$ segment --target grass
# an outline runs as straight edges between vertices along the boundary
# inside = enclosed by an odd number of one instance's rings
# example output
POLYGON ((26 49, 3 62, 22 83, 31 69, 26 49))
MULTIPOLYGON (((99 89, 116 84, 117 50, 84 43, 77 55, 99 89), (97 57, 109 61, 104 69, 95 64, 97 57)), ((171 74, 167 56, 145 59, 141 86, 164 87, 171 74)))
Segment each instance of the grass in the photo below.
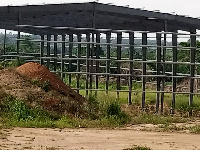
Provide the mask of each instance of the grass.
POLYGON ((185 125, 181 125, 177 126, 176 124, 161 124, 163 125, 159 125, 159 128, 161 128, 163 132, 164 131, 170 132, 169 131, 171 132, 176 131, 189 131, 191 133, 200 134, 200 125, 193 125, 189 126, 185 125))
POLYGON ((27 106, 25 102, 22 101, 24 100, 14 98, 14 97, 7 95, 0 101, 0 107, 1 111, 0 114, 4 121, 4 126, 11 127, 39 127, 64 128, 68 127, 72 128, 87 127, 112 127, 121 126, 129 122, 130 118, 126 113, 122 111, 119 104, 115 101, 98 101, 92 97, 89 99, 88 112, 89 116, 84 119, 76 117, 72 117, 52 114, 41 109, 40 107, 36 106, 34 108, 27 106))
POLYGON ((1 61, 0 64, 0 70, 6 68, 14 68, 18 67, 26 62, 25 61, 25 60, 21 58, 18 58, 20 59, 16 59, 11 61, 1 61))
MULTIPOLYGON (((188 115, 188 111, 192 110, 195 112, 199 112, 200 110, 200 104, 199 97, 196 95, 194 95, 193 105, 191 106, 189 106, 189 95, 183 94, 178 94, 176 95, 176 99, 175 108, 177 112, 179 112, 184 115, 188 115)), ((133 87, 131 88, 135 91, 133 92, 132 93, 132 103, 137 105, 141 105, 142 94, 141 89, 142 85, 141 83, 133 82, 133 87)), ((156 103, 156 93, 146 93, 145 95, 146 101, 146 105, 155 105, 156 103)), ((165 93, 164 99, 164 103, 167 108, 169 109, 171 108, 172 98, 172 94, 168 93, 165 93)), ((113 84, 109 84, 109 90, 114 90, 108 92, 108 94, 111 99, 115 99, 117 94, 116 95, 116 91, 114 91, 116 89, 116 83, 111 83, 113 84)), ((128 92, 120 92, 119 97, 120 97, 119 102, 122 103, 127 103, 128 99, 128 92)), ((85 88, 86 80, 84 80, 80 78, 80 88, 83 89, 79 91, 81 95, 85 95, 85 88)), ((77 84, 76 76, 72 76, 72 78, 71 87, 76 88, 77 84)), ((105 92, 103 91, 98 91, 98 97, 106 97, 105 92)), ((99 82, 99 89, 105 89, 105 83, 103 82, 99 82)), ((69 83, 68 79, 68 75, 64 78, 64 82, 67 84, 69 83)), ((126 86, 121 86, 121 89, 126 90, 128 90, 128 85, 126 86)), ((93 82, 93 87, 95 90, 95 82, 93 82)), ((152 91, 149 89, 145 90, 148 91, 152 91)), ((95 92, 93 91, 92 93, 94 94, 95 92)), ((169 115, 169 110, 168 113, 169 115)))
MULTIPOLYGON (((102 91, 98 91, 97 97, 91 96, 88 99, 88 108, 87 108, 89 116, 87 118, 83 119, 75 117, 63 116, 48 113, 43 110, 39 107, 32 108, 26 105, 22 100, 11 97, 7 95, 2 98, 0 93, 0 106, 1 110, 0 114, 5 126, 10 127, 39 127, 64 128, 68 127, 73 128, 86 127, 84 128, 103 127, 117 127, 125 125, 128 123, 135 124, 162 124, 166 130, 179 130, 179 128, 169 125, 172 123, 178 123, 187 122, 189 119, 172 116, 161 116, 159 115, 141 111, 139 109, 133 110, 132 114, 128 114, 121 110, 121 104, 127 103, 128 96, 128 92, 121 92, 119 100, 116 97, 116 92, 109 91, 107 95, 102 91)), ((188 101, 189 97, 186 95, 176 95, 176 110, 181 113, 185 113, 191 110, 191 106, 188 105, 188 101)), ((141 106, 142 93, 140 92, 141 88, 141 84, 137 83, 134 83, 133 88, 136 91, 132 93, 132 98, 133 106, 141 106)), ((156 93, 146 93, 146 105, 155 107, 156 99, 156 93)), ((194 96, 194 103, 192 107, 193 110, 197 112, 200 111, 200 104, 199 97, 194 96)), ((171 94, 165 94, 165 102, 166 106, 171 107, 171 101, 172 97, 171 94)), ((10 66, 17 66, 20 62, 13 61, 9 64, 6 62, 1 63, 1 66, 5 67, 10 66)), ((32 82, 47 91, 48 91, 49 82, 39 85, 37 80, 32 82)), ((200 133, 199 129, 200 127, 197 126, 187 129, 195 133, 200 133)), ((109 84, 109 89, 116 89, 116 84, 109 84)), ((100 83, 98 87, 102 89, 106 87, 104 83, 100 83)), ((85 80, 81 80, 81 87, 83 88, 85 85, 85 80)), ((85 90, 80 90, 80 95, 85 95, 85 90)), ((76 85, 76 80, 72 80, 72 87, 76 85)), ((127 85, 122 88, 127 90, 127 85)), ((65 82, 69 82, 67 78, 65 78, 65 82)), ((93 95, 96 92, 92 92, 93 95)))
MULTIPOLYGON (((195 95, 194 96, 193 103, 193 107, 189 106, 189 96, 187 95, 182 94, 178 94, 176 95, 176 99, 175 108, 177 113, 182 115, 183 117, 186 116, 186 117, 188 116, 188 112, 192 109, 194 113, 194 115, 198 114, 200 111, 200 105, 199 96, 195 95)), ((148 107, 152 106, 153 109, 154 107, 154 111, 151 112, 155 112, 156 98, 156 94, 154 93, 146 93, 146 107, 148 107)), ((165 93, 164 102, 166 114, 169 115, 170 113, 171 104, 172 100, 172 95, 168 93, 165 93)), ((98 91, 97 98, 100 99, 104 99, 105 97, 109 97, 109 99, 116 99, 117 95, 115 91, 109 91, 107 95, 104 91, 98 91)), ((142 93, 140 92, 133 92, 132 95, 132 102, 134 105, 141 106, 142 93)), ((118 95, 121 97, 117 101, 121 104, 127 103, 128 101, 128 92, 122 92, 118 95)), ((83 95, 85 95, 85 90, 80 90, 80 94, 83 95)), ((92 92, 93 94, 96 92, 92 92)), ((149 107, 148 109, 150 109, 149 107)))
POLYGON ((200 125, 196 125, 188 128, 190 132, 198 134, 200 134, 200 125))
POLYGON ((162 131, 170 132, 177 131, 181 131, 188 130, 188 128, 186 126, 182 125, 183 126, 178 126, 175 124, 162 124, 158 126, 162 131))
POLYGON ((64 116, 52 114, 43 110, 39 107, 32 108, 27 106, 22 100, 14 98, 14 97, 8 95, 0 101, 0 106, 1 110, 0 114, 4 121, 3 122, 5 127, 38 127, 43 128, 47 127, 54 128, 93 128, 116 127, 120 127, 125 125, 129 123, 134 124, 165 124, 185 122, 188 120, 186 119, 177 117, 169 116, 163 116, 152 114, 142 113, 138 115, 138 114, 131 116, 121 110, 120 104, 118 100, 107 97, 103 99, 97 99, 91 96, 88 100, 88 108, 87 108, 89 116, 83 119, 83 118, 64 116))
POLYGON ((143 113, 145 114, 140 114, 136 116, 132 117, 131 123, 134 124, 155 124, 153 125, 162 124, 168 124, 166 125, 173 123, 183 123, 188 121, 188 119, 179 117, 171 116, 162 116, 155 114, 149 114, 143 113))
MULTIPOLYGON (((189 115, 186 113, 192 109, 197 114, 200 110, 200 104, 199 97, 195 95, 194 98, 193 102, 193 106, 189 106, 188 102, 189 100, 189 95, 177 94, 176 96, 176 100, 175 107, 177 111, 184 115, 189 115)), ((133 86, 132 88, 136 91, 132 93, 132 103, 136 105, 141 105, 142 93, 140 92, 141 90, 142 85, 141 83, 133 82, 133 86)), ((0 68, 12 67, 16 67, 24 63, 25 62, 22 58, 18 60, 8 61, 4 61, 0 62, 0 68)), ((155 105, 156 101, 156 93, 146 93, 146 105, 155 105)), ((170 110, 172 98, 172 94, 166 93, 165 94, 164 100, 165 106, 170 110)), ((127 103, 128 99, 128 92, 120 92, 119 97, 120 95, 120 99, 118 100, 118 104, 127 103)), ((80 93, 82 95, 86 95, 84 90, 85 88, 86 80, 84 80, 81 75, 80 80, 80 90, 81 88, 80 93)), ((76 88, 77 84, 76 76, 74 74, 72 77, 71 88, 76 88)), ((104 91, 98 91, 98 99, 103 99, 107 96, 104 91)), ((116 92, 114 91, 109 91, 108 94, 110 99, 116 99, 116 92)), ((50 83, 46 82, 44 84, 40 84, 39 86, 46 91, 48 91, 49 84, 50 83)), ((115 84, 117 83, 109 83, 109 90, 115 90, 117 85, 115 84)), ((105 89, 105 83, 103 82, 99 82, 99 89, 105 89)), ((68 76, 64 77, 64 82, 68 84, 69 80, 68 76)), ((128 90, 128 86, 122 86, 121 88, 125 90, 128 90)), ((33 81, 33 83, 38 84, 38 82, 37 81, 33 81)), ((93 82, 93 88, 95 88, 95 82, 93 82)), ((94 91, 91 93, 94 94, 94 91)), ((169 111, 167 112, 169 115, 169 111)), ((146 90, 150 91, 149 89, 146 90)))
POLYGON ((132 148, 122 149, 125 150, 152 150, 152 149, 148 147, 139 146, 135 146, 132 148))
POLYGON ((37 87, 41 87, 45 92, 48 92, 50 89, 50 85, 49 81, 45 81, 44 83, 40 83, 37 79, 33 79, 32 82, 33 84, 39 86, 37 87))
POLYGON ((121 110, 119 103, 115 100, 106 99, 98 101, 92 97, 89 100, 89 104, 88 109, 89 113, 89 117, 84 119, 75 117, 64 116, 52 115, 38 107, 34 108, 28 107, 22 100, 8 96, 2 100, 0 104, 1 111, 1 115, 4 119, 4 126, 9 127, 38 127, 43 128, 47 127, 54 128, 95 128, 114 127, 118 127, 128 124, 126 123, 137 124, 162 124, 167 125, 171 123, 175 123, 186 122, 187 119, 177 117, 169 116, 163 116, 152 114, 147 114, 145 113, 133 116, 130 116, 121 110))

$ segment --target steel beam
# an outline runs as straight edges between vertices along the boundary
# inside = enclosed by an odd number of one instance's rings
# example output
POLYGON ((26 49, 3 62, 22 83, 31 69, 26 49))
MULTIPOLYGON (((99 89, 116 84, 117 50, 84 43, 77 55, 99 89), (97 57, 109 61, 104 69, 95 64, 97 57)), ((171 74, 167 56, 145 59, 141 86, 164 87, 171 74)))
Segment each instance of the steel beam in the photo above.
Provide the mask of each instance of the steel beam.
MULTIPOLYGON (((161 34, 157 33, 156 35, 157 47, 158 45, 157 50, 157 75, 160 75, 161 69, 161 34)), ((160 93, 159 93, 161 86, 160 87, 161 79, 160 77, 157 77, 157 89, 158 93, 157 93, 156 108, 156 112, 160 111, 159 110, 160 98, 160 93)))
POLYGON ((128 100, 128 104, 131 105, 132 103, 132 86, 133 86, 132 82, 133 78, 132 79, 133 75, 133 61, 132 63, 134 52, 134 45, 133 47, 134 43, 134 34, 135 33, 131 32, 129 34, 129 42, 130 46, 129 51, 129 60, 131 60, 131 62, 129 64, 129 75, 130 73, 129 80, 129 89, 128 100))
MULTIPOLYGON (((90 54, 90 44, 87 44, 86 51, 86 73, 87 71, 86 79, 86 97, 88 97, 89 91, 88 93, 89 85, 89 74, 88 74, 90 71, 90 60, 89 62, 90 54)), ((88 33, 87 35, 86 33, 86 38, 87 42, 90 42, 90 33, 88 33)))
MULTIPOLYGON (((167 44, 167 35, 168 34, 164 33, 164 37, 163 44, 164 47, 162 49, 162 63, 163 61, 162 68, 162 74, 165 75, 165 67, 166 69, 165 64, 166 51, 166 47, 165 47, 167 44)), ((164 100, 164 94, 166 93, 162 92, 165 90, 165 78, 162 78, 162 84, 161 91, 162 89, 161 98, 161 114, 163 114, 164 100)), ((167 21, 165 20, 164 32, 167 32, 168 30, 167 25, 167 21)))
MULTIPOLYGON (((77 62, 77 72, 80 72, 80 59, 78 58, 81 58, 81 44, 78 44, 77 51, 77 59, 78 57, 77 62)), ((80 86, 80 74, 77 74, 77 90, 80 86)), ((81 42, 81 34, 78 34, 77 37, 78 42, 81 42)), ((79 93, 79 90, 76 91, 79 93)))
MULTIPOLYGON (((109 75, 110 71, 110 54, 111 46, 109 45, 105 46, 107 47, 106 52, 106 59, 107 57, 106 64, 106 73, 108 73, 109 75)), ((107 44, 111 43, 111 32, 107 32, 106 35, 106 43, 109 43, 107 44)), ((107 75, 106 76, 106 92, 108 95, 109 85, 109 77, 111 76, 107 75)))
MULTIPOLYGON (((73 34, 69 34, 69 58, 72 58, 73 44, 73 34)), ((73 61, 69 60, 69 72, 72 72, 72 62, 73 61)), ((71 85, 72 80, 72 76, 70 73, 69 75, 69 85, 71 85)))
MULTIPOLYGON (((121 51, 122 47, 119 45, 117 47, 117 60, 122 60, 121 59, 121 51)), ((117 44, 120 44, 122 43, 122 33, 117 33, 117 44)), ((117 63, 117 74, 121 74, 121 68, 120 65, 121 67, 121 62, 119 61, 117 63)), ((121 90, 119 89, 121 88, 120 85, 120 81, 121 83, 120 78, 121 80, 120 76, 117 76, 117 90, 121 90)), ((117 99, 119 99, 119 92, 117 91, 117 99)))
MULTIPOLYGON (((144 46, 147 45, 147 33, 142 33, 142 46, 143 44, 142 51, 142 61, 146 61, 146 52, 147 54, 146 50, 147 52, 147 47, 144 46)), ((145 94, 146 96, 145 92, 146 78, 147 77, 142 77, 142 108, 145 108, 145 94)), ((142 63, 142 75, 146 75, 146 63, 142 63)))
MULTIPOLYGON (((63 73, 65 69, 65 61, 62 59, 65 58, 65 54, 66 50, 65 43, 64 42, 62 43, 61 56, 61 78, 63 81, 64 75, 63 73)), ((66 35, 64 35, 66 34, 62 35, 62 41, 64 41, 65 41, 66 35)))
POLYGON ((177 31, 174 31, 174 33, 172 33, 172 46, 174 46, 172 50, 173 55, 172 62, 173 60, 172 69, 172 76, 173 74, 172 81, 172 93, 173 91, 172 96, 172 102, 171 113, 174 114, 175 109, 176 93, 175 94, 176 90, 177 82, 177 78, 174 76, 177 76, 177 63, 176 65, 177 59, 177 31))
POLYGON ((44 57, 44 35, 41 35, 40 49, 40 64, 42 64, 43 66, 44 62, 42 58, 44 57))
MULTIPOLYGON (((100 64, 99 60, 100 58, 100 32, 97 32, 96 35, 96 52, 95 50, 96 54, 96 61, 95 59, 96 65, 96 73, 100 73, 100 66, 99 68, 100 64)), ((94 89, 98 89, 100 87, 98 86, 99 80, 99 75, 98 74, 96 75, 95 86, 96 88, 94 89)), ((95 95, 97 95, 97 91, 96 90, 95 95)))
POLYGON ((6 55, 6 45, 7 33, 5 28, 4 36, 3 49, 3 55, 6 55))
MULTIPOLYGON (((58 51, 58 47, 57 43, 54 43, 54 58, 55 56, 54 63, 54 71, 58 70, 57 69, 57 63, 58 51)), ((54 35, 54 41, 58 41, 57 40, 58 35, 54 35)))
MULTIPOLYGON (((196 37, 195 35, 191 35, 190 38, 190 45, 192 48, 190 50, 190 61, 191 63, 195 63, 195 58, 196 48, 193 47, 196 47, 196 37)), ((191 108, 189 112, 189 116, 192 116, 193 98, 194 88, 194 79, 192 78, 190 80, 190 90, 189 101, 189 105, 191 108)), ((190 66, 190 77, 193 77, 195 76, 195 64, 191 65, 190 66)), ((190 33, 192 34, 196 34, 196 30, 192 31, 190 33)))
MULTIPOLYGON (((51 41, 51 35, 49 34, 48 33, 47 38, 47 57, 49 58, 50 57, 51 51, 50 53, 51 49, 51 45, 50 42, 48 42, 49 41, 51 41)), ((50 59, 49 59, 47 61, 47 67, 49 70, 50 66, 50 59)))

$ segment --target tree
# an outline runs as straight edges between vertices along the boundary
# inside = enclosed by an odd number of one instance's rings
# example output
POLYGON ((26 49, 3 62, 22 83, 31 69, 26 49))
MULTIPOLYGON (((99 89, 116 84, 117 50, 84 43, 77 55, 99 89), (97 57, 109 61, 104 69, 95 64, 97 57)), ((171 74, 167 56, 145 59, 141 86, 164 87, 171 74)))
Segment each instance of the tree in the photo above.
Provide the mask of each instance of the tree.
POLYGON ((39 45, 36 43, 30 40, 32 40, 32 39, 30 35, 23 35, 22 34, 21 39, 23 39, 20 44, 20 48, 22 52, 27 53, 35 53, 39 52, 39 45))

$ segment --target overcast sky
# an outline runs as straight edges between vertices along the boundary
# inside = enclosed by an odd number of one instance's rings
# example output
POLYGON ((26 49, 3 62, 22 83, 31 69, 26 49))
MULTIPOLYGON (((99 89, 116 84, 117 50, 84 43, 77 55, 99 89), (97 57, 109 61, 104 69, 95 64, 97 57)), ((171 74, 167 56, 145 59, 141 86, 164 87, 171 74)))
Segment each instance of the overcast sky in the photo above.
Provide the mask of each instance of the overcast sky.
MULTIPOLYGON (((188 15, 192 17, 200 17, 200 13, 199 9, 200 5, 200 1, 198 0, 99 0, 100 3, 112 3, 116 5, 122 6, 129 5, 129 7, 136 8, 142 8, 146 10, 160 10, 160 12, 165 12, 170 13, 175 12, 175 14, 182 15, 188 15)), ((38 4, 59 3, 64 3, 83 2, 88 2, 93 0, 0 0, 0 4, 1 6, 14 5, 38 4)))

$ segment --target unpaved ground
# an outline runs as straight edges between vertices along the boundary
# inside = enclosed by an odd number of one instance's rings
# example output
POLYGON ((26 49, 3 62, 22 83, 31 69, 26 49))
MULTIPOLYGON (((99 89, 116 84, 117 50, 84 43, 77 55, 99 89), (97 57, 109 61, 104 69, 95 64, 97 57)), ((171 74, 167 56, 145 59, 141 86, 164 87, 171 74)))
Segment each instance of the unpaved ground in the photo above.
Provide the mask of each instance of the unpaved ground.
POLYGON ((26 149, 49 150, 59 149, 70 150, 83 150, 81 149, 90 150, 121 150, 125 148, 129 148, 134 145, 151 147, 154 150, 200 150, 200 135, 191 134, 187 133, 177 133, 155 132, 139 131, 128 129, 124 130, 120 129, 110 130, 88 129, 50 129, 44 128, 40 129, 32 128, 16 128, 14 129, 5 129, 0 131, 7 135, 5 137, 1 133, 0 144, 0 149, 21 149, 26 149))

